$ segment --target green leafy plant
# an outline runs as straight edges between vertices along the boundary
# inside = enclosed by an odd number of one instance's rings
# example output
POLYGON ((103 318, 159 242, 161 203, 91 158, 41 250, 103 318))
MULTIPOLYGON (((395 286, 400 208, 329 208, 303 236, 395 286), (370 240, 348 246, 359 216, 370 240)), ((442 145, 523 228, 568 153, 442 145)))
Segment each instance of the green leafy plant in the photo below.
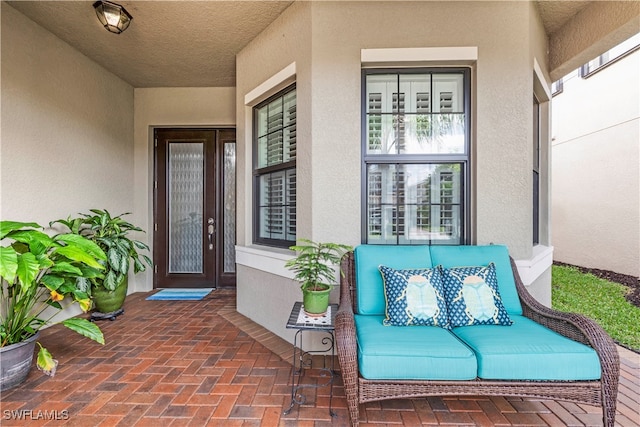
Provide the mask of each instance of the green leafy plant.
POLYGON ((285 267, 294 272, 294 278, 301 283, 301 290, 319 290, 326 289, 326 287, 335 284, 335 271, 332 266, 339 263, 341 258, 345 252, 352 250, 352 246, 334 243, 324 243, 314 242, 308 239, 299 239, 298 244, 288 248, 299 253, 297 256, 289 260, 285 263, 285 267))
POLYGON ((144 232, 141 228, 137 227, 122 218, 129 213, 113 216, 106 210, 90 209, 91 214, 81 213, 79 217, 54 221, 53 223, 61 224, 67 227, 72 233, 83 236, 93 241, 106 253, 105 272, 104 276, 92 278, 92 286, 103 287, 109 291, 114 291, 128 273, 132 261, 135 274, 144 271, 147 265, 152 266, 151 258, 137 251, 142 250, 149 251, 148 245, 130 237, 132 232, 144 232))
MULTIPOLYGON (((0 239, 3 244, 0 248, 0 276, 1 280, 0 297, 0 347, 19 343, 33 336, 42 328, 53 323, 52 319, 60 310, 77 303, 84 312, 90 310, 91 302, 88 291, 89 281, 102 277, 103 265, 99 262, 106 260, 106 255, 95 243, 81 236, 70 233, 66 233, 50 236, 42 231, 44 227, 32 222, 0 221, 0 239), (53 307, 51 315, 46 314, 49 307, 53 307)), ((84 318, 70 318, 59 323, 70 329, 99 343, 104 344, 104 337, 98 326, 84 318)), ((38 343, 40 347, 37 360, 38 367, 48 374, 53 376, 57 363, 49 352, 38 343)))

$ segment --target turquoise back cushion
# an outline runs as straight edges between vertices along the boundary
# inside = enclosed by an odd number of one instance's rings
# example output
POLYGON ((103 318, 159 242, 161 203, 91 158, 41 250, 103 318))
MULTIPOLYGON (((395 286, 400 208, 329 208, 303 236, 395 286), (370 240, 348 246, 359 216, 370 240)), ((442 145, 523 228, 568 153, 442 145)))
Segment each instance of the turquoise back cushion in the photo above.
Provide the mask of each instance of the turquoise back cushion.
POLYGON ((489 245, 485 246, 431 246, 431 261, 433 265, 441 265, 445 268, 460 267, 487 266, 492 262, 495 264, 499 291, 504 307, 509 314, 514 314, 518 315, 522 314, 522 309, 517 292, 514 278, 507 247, 502 245, 489 245))
POLYGON ((356 274, 356 296, 357 304, 356 309, 359 314, 374 315, 385 315, 386 304, 382 276, 378 268, 381 264, 396 269, 417 269, 434 267, 432 266, 429 246, 403 246, 381 245, 360 245, 354 249, 356 274))

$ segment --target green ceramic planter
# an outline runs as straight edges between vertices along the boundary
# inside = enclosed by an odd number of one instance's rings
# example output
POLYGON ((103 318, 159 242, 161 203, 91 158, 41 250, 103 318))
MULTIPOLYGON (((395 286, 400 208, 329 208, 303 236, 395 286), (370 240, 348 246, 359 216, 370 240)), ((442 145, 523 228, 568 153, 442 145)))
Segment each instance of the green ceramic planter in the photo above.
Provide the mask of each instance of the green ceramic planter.
POLYGON ((320 316, 326 313, 329 303, 329 295, 331 290, 331 286, 323 285, 327 289, 319 290, 303 290, 303 308, 306 313, 312 316, 320 316))
POLYGON ((114 291, 109 291, 101 287, 92 289, 92 295, 95 309, 99 312, 104 313, 112 313, 122 308, 127 294, 128 283, 126 275, 114 291))

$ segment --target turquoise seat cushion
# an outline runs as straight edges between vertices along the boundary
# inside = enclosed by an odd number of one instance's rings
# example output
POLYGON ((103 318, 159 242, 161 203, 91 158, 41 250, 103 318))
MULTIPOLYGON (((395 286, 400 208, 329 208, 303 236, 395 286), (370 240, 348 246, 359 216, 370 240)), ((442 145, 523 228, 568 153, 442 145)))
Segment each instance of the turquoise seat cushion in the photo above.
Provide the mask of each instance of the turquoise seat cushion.
POLYGON ((476 358, 472 350, 464 344, 447 329, 427 326, 421 327, 385 326, 382 323, 384 316, 356 315, 355 320, 357 335, 359 367, 361 375, 367 379, 399 379, 434 380, 468 380, 476 378, 477 374, 476 358))
POLYGON ((513 323, 510 327, 487 325, 458 327, 451 331, 475 351, 478 362, 478 376, 483 379, 508 380, 561 380, 565 381, 582 380, 598 380, 601 375, 600 361, 594 349, 569 339, 523 316, 511 315, 513 323))
POLYGON ((431 260, 433 265, 441 265, 445 268, 458 267, 487 266, 492 262, 495 264, 498 287, 502 302, 508 314, 514 314, 518 315, 522 314, 522 309, 516 288, 507 247, 502 245, 468 246, 431 246, 431 260))
POLYGON ((443 285, 445 291, 449 322, 452 327, 478 325, 499 325, 508 326, 512 323, 503 305, 499 291, 496 276, 495 264, 491 262, 488 266, 441 268, 443 285))
POLYGON ((383 322, 384 326, 436 326, 448 328, 449 323, 440 268, 398 270, 382 265, 378 267, 382 275, 386 302, 386 316, 383 322))
POLYGON ((356 312, 360 314, 375 315, 384 315, 386 306, 382 276, 378 268, 381 264, 396 269, 417 269, 434 267, 431 263, 430 249, 427 245, 415 246, 373 245, 360 245, 354 249, 356 280, 356 312))

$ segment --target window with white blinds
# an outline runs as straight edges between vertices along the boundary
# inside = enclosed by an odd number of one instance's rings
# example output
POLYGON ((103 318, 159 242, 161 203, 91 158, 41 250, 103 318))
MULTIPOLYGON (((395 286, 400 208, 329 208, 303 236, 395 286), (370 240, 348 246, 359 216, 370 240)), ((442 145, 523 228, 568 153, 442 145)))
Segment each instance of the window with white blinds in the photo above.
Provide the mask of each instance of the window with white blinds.
POLYGON ((286 247, 295 243, 296 239, 296 91, 294 85, 261 103, 254 108, 254 190, 256 206, 254 217, 254 242, 263 244, 286 247))
POLYGON ((466 208, 468 204, 469 151, 470 81, 468 69, 409 69, 405 70, 365 69, 363 73, 363 164, 366 179, 363 188, 364 213, 363 226, 364 241, 370 244, 462 244, 468 241, 468 230, 466 208))

